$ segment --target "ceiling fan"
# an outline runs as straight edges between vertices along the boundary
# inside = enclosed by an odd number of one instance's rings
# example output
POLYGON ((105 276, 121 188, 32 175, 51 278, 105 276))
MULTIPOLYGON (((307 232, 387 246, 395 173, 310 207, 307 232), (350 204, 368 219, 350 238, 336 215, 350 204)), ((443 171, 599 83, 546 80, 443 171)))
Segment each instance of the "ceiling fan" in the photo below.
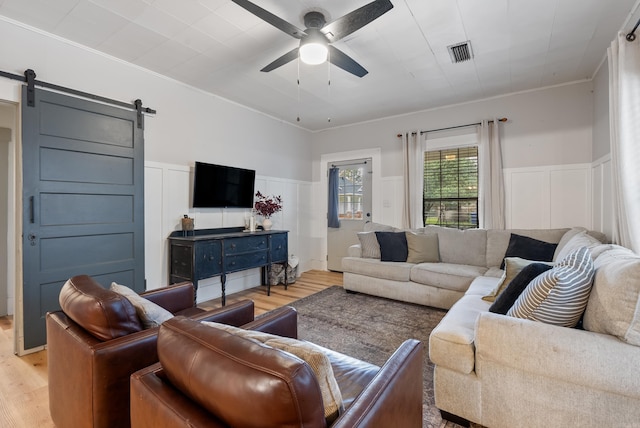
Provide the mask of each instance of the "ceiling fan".
POLYGON ((376 0, 353 11, 327 24, 324 14, 318 11, 312 11, 305 14, 304 19, 305 30, 300 29, 290 23, 247 0, 232 0, 232 1, 263 20, 300 41, 300 45, 264 67, 261 71, 268 72, 288 63, 299 56, 302 61, 309 64, 320 64, 327 60, 338 67, 358 77, 362 77, 369 72, 354 60, 331 44, 351 34, 379 17, 393 8, 392 3, 388 0, 376 0))

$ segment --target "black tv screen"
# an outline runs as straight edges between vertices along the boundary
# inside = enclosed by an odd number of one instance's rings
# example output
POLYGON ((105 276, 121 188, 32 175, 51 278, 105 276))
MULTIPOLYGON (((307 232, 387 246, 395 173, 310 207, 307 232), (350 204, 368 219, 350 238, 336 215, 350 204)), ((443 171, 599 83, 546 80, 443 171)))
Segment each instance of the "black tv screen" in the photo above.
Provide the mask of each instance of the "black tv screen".
POLYGON ((252 208, 254 200, 255 171, 253 170, 232 167, 205 163, 201 162, 195 162, 193 200, 193 207, 208 208, 252 208))

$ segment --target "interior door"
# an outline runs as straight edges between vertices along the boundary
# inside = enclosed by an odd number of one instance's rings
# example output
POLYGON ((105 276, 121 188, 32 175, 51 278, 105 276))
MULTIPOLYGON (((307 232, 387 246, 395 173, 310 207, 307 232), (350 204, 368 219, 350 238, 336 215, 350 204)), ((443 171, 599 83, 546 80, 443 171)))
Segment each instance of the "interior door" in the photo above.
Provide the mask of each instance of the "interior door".
POLYGON ((342 258, 347 256, 349 246, 359 243, 356 233, 362 231, 365 223, 371 221, 372 215, 372 158, 339 162, 335 162, 328 167, 339 167, 339 203, 338 214, 340 221, 340 228, 328 228, 327 235, 327 270, 342 272, 342 258))
POLYGON ((58 296, 63 283, 73 275, 88 274, 105 286, 115 281, 140 291, 144 291, 144 175, 143 128, 137 126, 136 112, 43 90, 36 89, 34 106, 28 106, 27 89, 23 86, 22 103, 23 202, 23 290, 22 320, 23 348, 18 340, 18 350, 40 347, 46 343, 45 313, 59 309, 58 296))

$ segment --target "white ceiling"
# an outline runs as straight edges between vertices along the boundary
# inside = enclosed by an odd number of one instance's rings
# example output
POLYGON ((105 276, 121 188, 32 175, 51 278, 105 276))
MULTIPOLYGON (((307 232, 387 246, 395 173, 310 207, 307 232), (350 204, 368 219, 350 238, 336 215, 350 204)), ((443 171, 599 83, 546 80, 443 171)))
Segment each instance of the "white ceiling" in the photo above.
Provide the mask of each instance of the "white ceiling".
MULTIPOLYGON (((308 66, 294 61, 269 73, 259 72, 261 68, 298 45, 299 41, 264 22, 229 0, 0 0, 0 14, 15 20, 114 56, 310 130, 317 130, 542 87, 592 78, 616 33, 626 26, 638 0, 391 0, 395 7, 378 19, 334 44, 370 71, 364 78, 358 78, 334 66, 308 66), (453 65, 446 46, 471 40, 474 59, 453 65)), ((322 10, 329 23, 372 0, 252 0, 256 4, 304 30, 303 14, 311 10, 322 10)))

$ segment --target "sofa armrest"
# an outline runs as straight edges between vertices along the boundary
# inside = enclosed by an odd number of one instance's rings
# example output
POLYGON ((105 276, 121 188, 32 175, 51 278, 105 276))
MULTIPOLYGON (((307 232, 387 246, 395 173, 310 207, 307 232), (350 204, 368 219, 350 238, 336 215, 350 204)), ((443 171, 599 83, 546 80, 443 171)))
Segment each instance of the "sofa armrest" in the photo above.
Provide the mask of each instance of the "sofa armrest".
POLYGON ((632 397, 640 397, 640 380, 637 375, 637 369, 640 365, 640 347, 627 344, 613 336, 576 329, 555 326, 538 322, 490 313, 484 313, 479 316, 476 329, 476 371, 481 378, 483 365, 489 362, 522 371, 602 390, 612 391, 632 397))
POLYGON ((189 281, 180 283, 144 292, 140 294, 143 297, 160 306, 174 314, 183 310, 194 307, 194 300, 195 292, 193 284, 189 281))
POLYGON ((190 315, 188 318, 198 321, 208 321, 220 323, 238 327, 248 323, 254 320, 254 301, 247 299, 232 303, 225 306, 205 311, 195 315, 190 315))
POLYGON ((286 306, 272 311, 247 324, 241 326, 245 329, 259 331, 285 337, 297 339, 297 312, 294 307, 286 306))
POLYGON ((387 361, 376 375, 349 407, 333 424, 331 428, 342 428, 385 427, 398 426, 410 428, 415 427, 422 427, 423 379, 423 344, 419 341, 411 339, 404 342, 387 361))
POLYGON ((350 257, 358 257, 358 258, 362 257, 362 253, 361 246, 360 244, 355 244, 350 246, 347 250, 347 256, 350 257))

